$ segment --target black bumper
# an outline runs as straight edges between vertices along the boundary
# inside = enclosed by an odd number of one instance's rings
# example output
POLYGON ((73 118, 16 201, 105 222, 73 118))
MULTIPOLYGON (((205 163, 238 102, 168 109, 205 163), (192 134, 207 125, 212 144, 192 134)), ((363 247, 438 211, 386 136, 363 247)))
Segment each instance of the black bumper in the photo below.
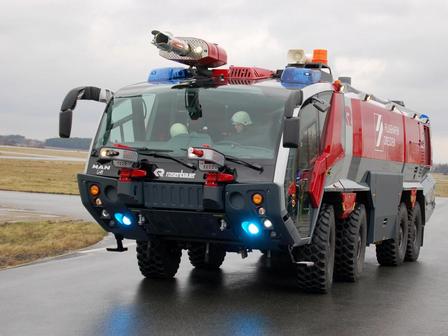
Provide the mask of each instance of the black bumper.
POLYGON ((231 184, 219 187, 205 187, 200 184, 157 182, 120 182, 115 178, 78 174, 78 183, 83 204, 93 217, 105 230, 122 236, 128 239, 147 240, 154 236, 166 239, 173 239, 187 241, 206 241, 257 249, 281 249, 289 245, 299 245, 301 240, 293 223, 281 213, 281 189, 274 183, 231 184), (243 221, 257 222, 262 232, 255 237, 247 234, 241 227, 243 221), (262 205, 266 210, 266 216, 258 215, 258 207, 253 204, 251 198, 255 192, 263 194, 264 201, 262 205), (128 215, 132 218, 132 225, 127 226, 119 225, 113 217, 117 211, 128 215), (89 195, 88 189, 91 184, 97 184, 100 188, 101 207, 95 204, 95 198, 89 195), (274 224, 273 230, 264 230, 262 222, 266 217, 274 224), (111 215, 110 220, 101 216, 103 209, 111 215), (144 223, 137 224, 139 217, 144 219, 144 223))

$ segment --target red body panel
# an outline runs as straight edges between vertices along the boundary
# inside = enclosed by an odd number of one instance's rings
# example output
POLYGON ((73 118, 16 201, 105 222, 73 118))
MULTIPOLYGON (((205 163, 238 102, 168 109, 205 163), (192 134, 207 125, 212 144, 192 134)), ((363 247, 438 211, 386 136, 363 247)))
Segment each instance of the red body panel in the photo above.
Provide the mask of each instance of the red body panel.
MULTIPOLYGON (((356 99, 352 99, 353 121, 353 156, 374 159, 401 162, 405 162, 405 146, 407 149, 405 136, 416 138, 418 143, 419 133, 417 121, 404 116, 400 113, 392 111, 367 101, 363 101, 356 99)), ((410 155, 414 158, 415 148, 412 147, 409 151, 410 155)))
POLYGON ((312 170, 309 188, 310 196, 313 207, 317 207, 322 197, 323 193, 325 178, 327 171, 339 160, 344 157, 344 149, 341 141, 342 125, 343 127, 342 119, 345 114, 344 97, 342 93, 334 93, 332 98, 331 107, 328 118, 327 119, 323 136, 323 149, 321 154, 316 159, 312 170))

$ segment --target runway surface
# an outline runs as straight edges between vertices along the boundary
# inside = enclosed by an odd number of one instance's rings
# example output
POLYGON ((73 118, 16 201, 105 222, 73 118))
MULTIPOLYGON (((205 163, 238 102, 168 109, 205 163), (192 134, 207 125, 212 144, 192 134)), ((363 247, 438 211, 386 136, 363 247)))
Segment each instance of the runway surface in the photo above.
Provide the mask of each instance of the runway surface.
MULTIPOLYGON (((438 199, 436 210, 425 232, 425 243, 418 262, 405 264, 399 267, 379 267, 376 261, 373 247, 368 248, 365 271, 358 284, 335 283, 332 292, 327 295, 305 294, 295 289, 294 274, 288 271, 270 270, 263 265, 263 259, 259 253, 253 253, 243 260, 236 254, 228 254, 220 272, 203 272, 192 269, 185 253, 177 276, 171 281, 145 280, 138 271, 135 255, 135 246, 131 246, 128 252, 115 254, 106 252, 101 248, 18 268, 0 271, 0 335, 260 335, 448 335, 448 250, 447 237, 448 199, 438 199)), ((75 208, 75 204, 60 198, 58 208, 75 208)), ((41 195, 41 203, 56 203, 52 196, 41 195)), ((35 206, 38 201, 31 196, 29 206, 35 206)))
POLYGON ((61 216, 67 216, 75 219, 94 220, 82 205, 80 197, 75 195, 67 195, 51 194, 5 191, 0 190, 0 206, 13 209, 30 210, 47 214, 51 214, 61 216))

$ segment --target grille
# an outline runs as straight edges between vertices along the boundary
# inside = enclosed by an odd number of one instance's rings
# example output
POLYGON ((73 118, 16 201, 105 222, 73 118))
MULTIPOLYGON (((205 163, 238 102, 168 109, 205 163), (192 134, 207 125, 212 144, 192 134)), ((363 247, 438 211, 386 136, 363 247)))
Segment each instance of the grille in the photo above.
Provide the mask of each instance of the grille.
POLYGON ((145 183, 144 188, 144 193, 145 207, 150 208, 168 209, 191 210, 203 210, 203 185, 170 183, 163 183, 151 182, 149 183, 145 183))

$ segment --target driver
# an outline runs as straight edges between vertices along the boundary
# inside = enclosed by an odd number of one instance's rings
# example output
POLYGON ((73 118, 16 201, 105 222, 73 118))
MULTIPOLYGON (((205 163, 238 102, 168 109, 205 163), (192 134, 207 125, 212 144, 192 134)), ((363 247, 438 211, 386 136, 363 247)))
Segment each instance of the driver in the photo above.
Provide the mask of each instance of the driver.
POLYGON ((180 135, 186 135, 188 134, 188 130, 186 126, 184 124, 180 123, 174 123, 170 128, 170 134, 171 138, 173 138, 180 135))
POLYGON ((249 115, 246 111, 239 111, 235 113, 234 113, 231 119, 233 125, 237 134, 239 134, 246 130, 251 124, 252 126, 252 121, 249 115))

